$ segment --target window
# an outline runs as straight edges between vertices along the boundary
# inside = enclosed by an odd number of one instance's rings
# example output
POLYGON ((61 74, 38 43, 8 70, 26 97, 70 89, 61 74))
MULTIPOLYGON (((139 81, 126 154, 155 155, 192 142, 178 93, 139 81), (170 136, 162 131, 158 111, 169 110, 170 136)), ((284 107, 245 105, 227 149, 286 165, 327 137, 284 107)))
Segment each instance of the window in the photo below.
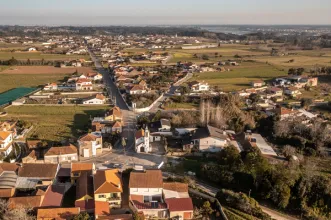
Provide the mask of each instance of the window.
POLYGON ((138 192, 138 188, 133 188, 132 191, 134 192, 138 192))
POLYGON ((147 188, 143 190, 145 191, 143 192, 149 192, 149 189, 147 188))
POLYGON ((98 198, 106 198, 106 196, 104 195, 98 195, 98 198))

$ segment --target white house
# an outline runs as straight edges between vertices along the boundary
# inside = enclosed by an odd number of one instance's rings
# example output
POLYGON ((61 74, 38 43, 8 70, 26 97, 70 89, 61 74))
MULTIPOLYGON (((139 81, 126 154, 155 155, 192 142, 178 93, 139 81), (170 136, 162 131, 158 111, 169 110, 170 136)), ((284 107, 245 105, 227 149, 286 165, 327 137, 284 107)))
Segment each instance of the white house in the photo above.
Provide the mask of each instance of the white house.
POLYGON ((301 93, 298 88, 294 87, 288 87, 284 89, 284 93, 287 95, 294 97, 296 97, 296 96, 301 94, 301 93))
POLYGON ((78 140, 79 148, 79 154, 84 157, 88 157, 95 156, 97 155, 98 151, 102 151, 103 142, 102 141, 102 137, 100 132, 92 132, 94 133, 90 133, 83 136, 78 140))
POLYGON ((13 133, 8 131, 0 131, 0 153, 1 153, 6 156, 10 154, 12 150, 13 140, 13 133))
POLYGON ((44 87, 45 92, 46 91, 54 91, 58 90, 58 85, 55 83, 51 83, 47 85, 44 87))
POLYGON ((256 80, 258 81, 254 81, 250 82, 250 85, 255 88, 258 87, 262 87, 264 84, 265 86, 265 82, 261 80, 256 80))
POLYGON ((134 85, 133 87, 129 89, 129 94, 143 94, 147 92, 147 91, 143 86, 139 85, 134 85))
POLYGON ((93 90, 93 88, 92 81, 88 79, 81 78, 77 80, 76 83, 76 90, 93 90))
POLYGON ((146 127, 145 130, 143 129, 138 130, 135 135, 135 149, 137 153, 146 153, 151 152, 150 141, 150 133, 148 129, 148 127, 146 127))
POLYGON ((252 133, 249 132, 245 134, 245 139, 250 143, 251 147, 257 147, 260 151, 262 155, 275 156, 277 156, 277 154, 273 149, 264 139, 260 134, 252 133))
POLYGON ((101 104, 105 104, 106 100, 105 96, 102 94, 98 94, 94 96, 94 97, 86 99, 87 100, 83 101, 83 104, 96 105, 101 104))
POLYGON ((202 151, 218 152, 225 148, 228 144, 228 137, 225 131, 222 130, 211 126, 209 126, 202 128, 198 128, 198 129, 194 131, 194 133, 192 137, 192 141, 194 142, 194 146, 198 147, 199 150, 202 151))
POLYGON ((163 179, 161 170, 147 170, 145 171, 132 171, 130 174, 129 188, 130 196, 130 203, 135 211, 139 212, 143 212, 146 217, 166 218, 168 214, 167 213, 167 205, 164 203, 162 195, 163 193, 163 179))
POLYGON ((194 82, 190 82, 189 85, 192 91, 195 92, 200 92, 209 91, 209 87, 208 83, 204 83, 204 82, 201 83, 197 81, 192 81, 194 82))

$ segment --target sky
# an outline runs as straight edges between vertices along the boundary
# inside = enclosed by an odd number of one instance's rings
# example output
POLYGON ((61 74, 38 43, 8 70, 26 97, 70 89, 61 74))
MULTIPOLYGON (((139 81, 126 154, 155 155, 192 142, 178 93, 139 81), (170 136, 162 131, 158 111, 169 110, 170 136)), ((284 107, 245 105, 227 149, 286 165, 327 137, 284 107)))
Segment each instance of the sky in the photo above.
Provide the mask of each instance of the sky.
POLYGON ((0 25, 112 25, 209 25, 252 24, 263 24, 267 25, 274 24, 316 24, 331 25, 331 0, 161 0, 50 0, 0 0, 0 25))

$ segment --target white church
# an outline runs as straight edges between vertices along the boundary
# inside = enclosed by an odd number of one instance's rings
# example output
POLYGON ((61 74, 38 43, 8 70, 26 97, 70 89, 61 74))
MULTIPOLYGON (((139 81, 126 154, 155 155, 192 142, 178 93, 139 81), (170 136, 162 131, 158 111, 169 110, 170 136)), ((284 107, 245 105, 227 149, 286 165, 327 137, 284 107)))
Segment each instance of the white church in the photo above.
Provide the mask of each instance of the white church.
POLYGON ((145 129, 141 129, 136 132, 135 137, 135 149, 137 153, 148 153, 152 151, 150 144, 150 133, 147 126, 146 127, 145 129))

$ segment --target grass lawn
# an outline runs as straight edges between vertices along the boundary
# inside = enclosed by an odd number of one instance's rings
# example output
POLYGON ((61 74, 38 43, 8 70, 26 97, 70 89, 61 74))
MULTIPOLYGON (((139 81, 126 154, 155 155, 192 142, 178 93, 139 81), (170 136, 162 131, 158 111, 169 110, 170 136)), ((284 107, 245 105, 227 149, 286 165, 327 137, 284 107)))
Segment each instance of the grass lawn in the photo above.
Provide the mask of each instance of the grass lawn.
POLYGON ((170 104, 169 104, 164 107, 166 110, 171 109, 194 109, 198 108, 198 105, 194 103, 172 103, 170 104))
POLYGON ((218 86, 224 91, 231 91, 238 90, 250 87, 249 82, 256 80, 268 80, 272 79, 276 77, 287 75, 285 71, 282 71, 272 66, 262 63, 243 62, 240 66, 232 67, 225 67, 232 70, 228 72, 207 72, 195 74, 192 80, 203 81, 207 82, 212 86, 218 86))
POLYGON ((89 127, 90 129, 90 124, 89 119, 94 117, 104 115, 104 111, 110 108, 105 106, 100 107, 100 106, 91 107, 79 106, 28 106, 25 105, 21 106, 12 106, 4 110, 9 114, 5 118, 11 118, 28 121, 32 123, 35 128, 29 133, 29 137, 34 137, 42 139, 42 140, 57 141, 70 138, 77 138, 83 134, 88 132, 89 127))
POLYGON ((67 76, 69 76, 69 74, 0 74, 0 93, 4 92, 6 91, 20 86, 25 87, 35 87, 39 85, 44 85, 48 83, 55 82, 62 80, 67 76))
POLYGON ((79 59, 83 59, 87 60, 91 58, 87 55, 75 55, 55 54, 43 54, 40 52, 0 52, 0 60, 7 60, 12 58, 13 57, 18 60, 28 60, 26 59, 35 60, 39 60, 43 59, 48 60, 66 60, 79 59))

